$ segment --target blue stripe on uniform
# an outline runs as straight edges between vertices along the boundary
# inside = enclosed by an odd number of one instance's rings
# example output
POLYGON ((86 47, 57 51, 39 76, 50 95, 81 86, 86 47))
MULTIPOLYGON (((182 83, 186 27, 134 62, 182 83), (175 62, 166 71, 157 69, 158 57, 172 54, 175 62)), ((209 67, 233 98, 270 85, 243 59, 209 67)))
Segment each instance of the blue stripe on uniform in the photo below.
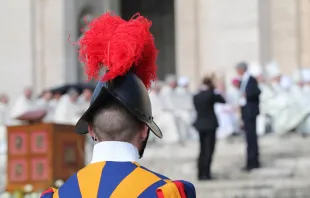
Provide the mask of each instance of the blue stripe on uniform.
POLYGON ((142 168, 154 174, 163 180, 171 180, 167 177, 162 175, 148 169, 142 166, 139 166, 142 168))
POLYGON ((166 182, 162 180, 160 180, 156 182, 147 188, 145 191, 140 194, 138 198, 157 198, 156 191, 158 188, 166 184, 166 182))
POLYGON ((118 185, 122 182, 121 181, 133 171, 138 167, 134 163, 128 162, 115 162, 107 161, 103 169, 101 176, 97 197, 104 198, 109 198, 118 185))
POLYGON ((67 198, 71 197, 74 198, 82 198, 80 191, 80 189, 78 183, 77 174, 75 174, 69 178, 58 190, 59 198, 67 198))

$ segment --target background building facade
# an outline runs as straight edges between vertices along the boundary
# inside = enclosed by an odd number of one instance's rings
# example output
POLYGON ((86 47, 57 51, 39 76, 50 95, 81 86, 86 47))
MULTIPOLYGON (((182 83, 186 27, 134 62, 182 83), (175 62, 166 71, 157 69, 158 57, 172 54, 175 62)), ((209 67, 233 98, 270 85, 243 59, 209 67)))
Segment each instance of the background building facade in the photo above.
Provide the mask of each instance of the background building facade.
POLYGON ((11 97, 15 97, 26 86, 32 86, 37 93, 47 88, 68 83, 83 81, 82 65, 78 62, 76 48, 74 44, 81 35, 80 29, 84 27, 87 21, 107 11, 112 11, 128 19, 138 11, 153 21, 152 31, 155 36, 157 45, 160 51, 158 62, 159 67, 158 74, 162 80, 167 73, 173 73, 191 78, 191 88, 196 88, 204 74, 210 72, 217 72, 227 77, 235 76, 234 65, 241 60, 259 62, 263 65, 272 60, 277 61, 283 72, 288 74, 300 67, 310 67, 310 2, 306 0, 189 0, 59 0, 1 0, 0 15, 1 24, 0 31, 0 77, 1 81, 0 92, 9 93, 11 97))

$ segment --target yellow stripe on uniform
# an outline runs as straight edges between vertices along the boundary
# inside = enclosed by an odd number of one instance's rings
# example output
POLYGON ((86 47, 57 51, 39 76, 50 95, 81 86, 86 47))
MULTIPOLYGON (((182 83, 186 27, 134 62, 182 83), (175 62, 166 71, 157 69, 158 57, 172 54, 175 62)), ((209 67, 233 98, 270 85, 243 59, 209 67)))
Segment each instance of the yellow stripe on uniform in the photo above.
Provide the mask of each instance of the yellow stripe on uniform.
POLYGON ((169 198, 170 197, 177 198, 181 198, 181 196, 176 185, 172 182, 170 182, 165 185, 159 188, 162 192, 164 196, 165 197, 169 198))
POLYGON ((53 198, 59 198, 58 190, 54 190, 53 188, 54 191, 53 198))
POLYGON ((131 162, 134 164, 138 166, 138 167, 142 166, 137 162, 131 162))
POLYGON ((160 180, 160 178, 154 174, 139 167, 136 168, 136 169, 125 178, 122 181, 116 188, 110 197, 111 198, 136 198, 145 190, 151 185, 156 182, 160 180))
POLYGON ((97 198, 97 194, 100 183, 101 175, 103 168, 104 167, 106 162, 100 162, 92 164, 91 164, 86 167, 78 172, 77 174, 78 184, 79 182, 80 191, 82 198, 97 198))

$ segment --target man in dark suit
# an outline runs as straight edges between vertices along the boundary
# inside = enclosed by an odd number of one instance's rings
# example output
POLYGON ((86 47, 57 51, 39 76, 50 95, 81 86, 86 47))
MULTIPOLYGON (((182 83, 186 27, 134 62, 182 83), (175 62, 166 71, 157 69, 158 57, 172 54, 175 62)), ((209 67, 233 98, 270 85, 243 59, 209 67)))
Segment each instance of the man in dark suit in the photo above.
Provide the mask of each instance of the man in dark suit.
POLYGON ((256 119, 259 114, 259 97, 261 92, 258 86, 256 79, 249 74, 247 70, 248 66, 246 62, 242 62, 236 65, 236 69, 241 78, 240 93, 240 98, 239 103, 241 107, 242 120, 243 120, 247 145, 247 158, 246 165, 242 170, 249 171, 260 167, 259 156, 259 150, 257 137, 256 126, 256 119))
POLYGON ((214 103, 225 103, 225 101, 221 95, 214 90, 214 86, 211 78, 205 78, 203 81, 203 86, 199 93, 194 96, 193 100, 195 108, 197 115, 196 121, 194 122, 194 126, 199 133, 200 143, 200 152, 198 160, 198 180, 208 180, 212 179, 211 171, 211 167, 212 159, 216 142, 216 130, 218 126, 218 121, 214 109, 214 103))

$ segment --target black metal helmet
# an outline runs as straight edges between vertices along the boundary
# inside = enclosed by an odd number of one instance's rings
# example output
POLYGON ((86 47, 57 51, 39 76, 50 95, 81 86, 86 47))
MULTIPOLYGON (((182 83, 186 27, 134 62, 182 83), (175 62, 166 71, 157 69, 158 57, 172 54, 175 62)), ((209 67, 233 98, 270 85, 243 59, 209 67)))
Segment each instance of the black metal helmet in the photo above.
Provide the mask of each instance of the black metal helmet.
POLYGON ((90 106, 87 110, 79 120, 76 125, 75 131, 79 134, 84 134, 88 133, 88 123, 92 120, 93 116, 99 108, 103 107, 109 100, 115 100, 117 101, 134 116, 139 120, 147 125, 149 128, 157 137, 162 138, 162 133, 161 131, 154 121, 152 115, 152 109, 150 100, 148 92, 144 84, 136 74, 132 72, 128 72, 126 75, 119 77, 107 82, 99 82, 96 87, 92 96, 90 106))

